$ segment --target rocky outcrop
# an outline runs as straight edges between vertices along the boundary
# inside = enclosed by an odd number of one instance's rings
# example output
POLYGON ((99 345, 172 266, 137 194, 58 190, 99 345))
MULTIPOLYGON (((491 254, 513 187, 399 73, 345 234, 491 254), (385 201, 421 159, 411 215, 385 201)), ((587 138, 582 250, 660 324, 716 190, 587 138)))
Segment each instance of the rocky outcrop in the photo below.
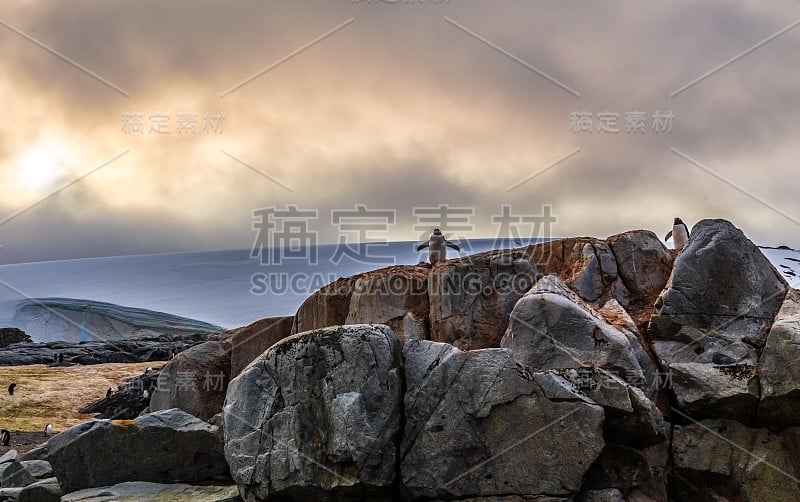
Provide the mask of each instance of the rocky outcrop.
POLYGON ((757 365, 759 352, 764 346, 768 332, 789 288, 784 280, 758 248, 729 222, 722 220, 702 220, 692 229, 690 241, 676 260, 668 284, 656 303, 657 312, 651 319, 651 336, 655 339, 655 352, 669 363, 694 362, 723 365, 732 364, 757 365))
POLYGON ((588 305, 554 276, 546 276, 518 301, 510 317, 510 323, 501 343, 501 347, 510 348, 516 361, 537 371, 553 369, 595 367, 604 369, 647 390, 648 395, 652 395, 655 382, 648 382, 639 361, 641 350, 638 339, 632 339, 605 321, 602 315, 588 305))
POLYGON ((127 481, 148 481, 162 483, 182 482, 193 483, 228 477, 228 468, 223 453, 222 436, 216 428, 178 409, 172 409, 151 413, 130 421, 124 420, 98 420, 77 425, 51 438, 48 442, 48 459, 65 492, 101 486, 108 486, 127 481))
POLYGON ((401 449, 402 486, 414 497, 446 498, 491 497, 512 494, 522 497, 548 496, 569 497, 579 492, 583 476, 604 445, 602 434, 603 410, 588 399, 572 391, 569 382, 555 374, 531 373, 515 362, 509 349, 491 349, 463 352, 450 345, 426 341, 407 342, 404 348, 406 379, 405 414, 406 420, 401 449), (574 459, 571 452, 581 451, 580 459, 574 459))
POLYGON ((33 340, 25 332, 17 328, 0 328, 0 349, 16 343, 29 343, 33 340))
POLYGON ((395 476, 396 452, 395 436, 400 432, 402 387, 400 340, 388 327, 380 325, 353 325, 328 328, 297 334, 274 345, 242 372, 229 386, 223 414, 225 429, 225 453, 233 476, 245 501, 262 500, 269 497, 310 500, 342 499, 356 495, 377 500, 390 497, 395 476))
POLYGON ((675 469, 675 493, 680 500, 734 500, 746 502, 767 501, 800 501, 800 485, 798 468, 800 461, 799 439, 800 429, 791 428, 778 435, 764 429, 749 428, 733 420, 705 420, 682 426, 675 426, 672 447, 675 469))
POLYGON ((206 486, 196 486, 179 483, 173 484, 165 484, 146 482, 126 482, 111 486, 81 490, 68 494, 59 499, 63 502, 99 502, 103 501, 126 502, 151 502, 174 501, 209 502, 239 502, 238 490, 235 485, 225 486, 210 485, 206 486))
POLYGON ((49 477, 52 473, 52 468, 48 462, 41 460, 13 460, 2 467, 0 475, 0 486, 7 488, 24 487, 34 483, 41 479, 49 477))
POLYGON ((265 318, 236 331, 231 340, 232 344, 230 378, 232 379, 239 375, 245 367, 258 357, 271 346, 292 334, 294 316, 265 318))
POLYGON ((758 364, 758 375, 760 380, 761 400, 758 407, 758 422, 773 427, 789 425, 800 425, 800 367, 798 363, 800 359, 800 294, 795 290, 791 290, 787 295, 768 334, 766 343, 758 364))
POLYGON ((160 372, 159 368, 147 371, 143 374, 127 379, 121 387, 109 397, 98 400, 81 409, 79 413, 88 414, 95 414, 95 418, 116 420, 133 419, 139 416, 150 404, 150 398, 155 390, 160 372), (147 394, 143 393, 147 389, 147 394))
POLYGON ((628 291, 636 298, 652 299, 662 291, 671 273, 673 262, 672 256, 661 240, 652 231, 639 230, 621 233, 610 237, 606 240, 615 258, 619 276, 628 291))
MULTIPOLYGON (((680 407, 694 416, 717 418, 732 418, 748 424, 755 423, 760 396, 759 377, 756 370, 765 348, 768 333, 789 289, 787 284, 757 247, 729 222, 722 220, 703 220, 693 228, 689 242, 677 259, 668 283, 656 303, 657 312, 652 317, 649 330, 655 352, 672 376, 673 390, 680 407)), ((788 333, 779 327, 776 332, 775 343, 780 344, 781 333, 788 333)), ((787 321, 791 323, 791 314, 787 311, 787 321)))
POLYGON ((230 335, 218 341, 212 341, 197 345, 179 354, 161 369, 156 386, 150 399, 149 408, 151 412, 178 408, 205 421, 221 411, 230 377, 232 342, 230 335))
POLYGON ((388 325, 402 339, 417 339, 429 337, 426 321, 428 317, 428 268, 417 266, 393 266, 338 280, 322 288, 310 296, 297 311, 293 332, 297 333, 325 327, 348 324, 377 323, 388 325))
POLYGON ((187 335, 164 335, 159 337, 109 342, 88 342, 80 343, 58 342, 36 343, 19 343, 0 350, 0 366, 18 366, 38 364, 57 364, 59 355, 63 356, 64 364, 78 364, 89 365, 93 364, 145 362, 169 360, 171 356, 198 344, 215 338, 216 335, 191 334, 187 335))
POLYGON ((536 267, 525 250, 502 250, 478 254, 438 264, 431 269, 428 285, 430 312, 431 340, 449 343, 464 350, 497 347, 508 323, 508 317, 516 302, 536 281, 536 267))
POLYGON ((36 482, 23 488, 18 494, 17 502, 60 502, 63 494, 57 478, 51 477, 36 482))

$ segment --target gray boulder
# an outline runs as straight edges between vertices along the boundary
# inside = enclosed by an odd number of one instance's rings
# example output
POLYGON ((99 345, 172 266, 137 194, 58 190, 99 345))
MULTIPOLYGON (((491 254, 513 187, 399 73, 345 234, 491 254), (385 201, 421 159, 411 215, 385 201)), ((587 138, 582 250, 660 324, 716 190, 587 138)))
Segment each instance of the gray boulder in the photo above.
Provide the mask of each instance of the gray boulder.
POLYGON ((800 295, 792 289, 787 295, 783 304, 768 335, 767 340, 758 364, 758 372, 761 388, 761 401, 758 408, 758 422, 774 427, 790 425, 800 425, 800 366, 798 362, 800 358, 800 295))
POLYGON ((231 382, 223 411, 225 434, 225 453, 230 465, 232 475, 246 501, 262 500, 271 497, 302 500, 335 500, 358 497, 377 500, 391 497, 397 459, 395 439, 400 430, 402 389, 400 341, 391 329, 383 325, 353 325, 326 328, 295 335, 276 343, 231 382))
POLYGON ((21 490, 17 498, 17 502, 60 502, 63 493, 57 478, 51 477, 42 480, 27 486, 21 490))
POLYGON ((602 315, 584 302, 555 276, 546 276, 518 301, 511 314, 508 328, 501 342, 502 347, 511 349, 516 361, 537 371, 553 369, 592 367, 603 368, 638 386, 648 389, 647 393, 651 395, 654 382, 647 382, 645 374, 638 360, 642 348, 638 339, 632 339, 605 321, 602 315))
POLYGON ((228 469, 223 453, 222 437, 216 428, 179 409, 170 409, 144 415, 134 420, 98 420, 77 425, 53 437, 48 441, 49 459, 54 473, 67 493, 86 488, 112 485, 127 481, 147 481, 164 483, 181 482, 191 483, 228 477, 228 469))
POLYGON ((464 352, 448 344, 425 341, 408 341, 404 347, 406 383, 405 410, 406 421, 401 448, 401 470, 403 487, 412 497, 469 500, 505 500, 502 496, 513 494, 526 499, 541 496, 569 498, 579 492, 584 474, 604 446, 602 430, 603 409, 573 390, 567 380, 555 374, 533 373, 516 362, 508 349, 488 349, 464 352), (580 458, 573 457, 579 450, 580 458))
POLYGON ((685 426, 675 426, 672 447, 675 473, 673 490, 679 500, 735 500, 745 502, 768 501, 800 501, 800 485, 797 468, 800 464, 800 452, 792 444, 792 436, 797 437, 798 428, 786 429, 781 435, 772 434, 769 430, 749 428, 735 421, 715 419, 695 422, 685 426))
POLYGON ((498 250, 447 261, 432 267, 428 281, 428 292, 430 307, 431 340, 449 343, 464 350, 498 347, 508 322, 508 317, 517 301, 536 281, 536 266, 525 250, 498 250))
POLYGON ((15 460, 4 465, 4 466, 0 475, 0 485, 4 488, 15 488, 27 486, 37 481, 37 479, 22 461, 15 460))
POLYGON ((208 420, 221 410, 230 376, 232 343, 229 336, 218 341, 210 341, 190 348, 179 354, 162 368, 159 374, 156 387, 151 396, 149 406, 150 412, 178 408, 203 420, 208 420))
POLYGON ((690 241, 676 260, 668 284, 656 303, 657 312, 651 319, 650 335, 655 341, 655 350, 658 356, 670 363, 697 362, 712 364, 757 364, 759 350, 764 347, 767 334, 788 290, 788 285, 763 254, 741 231, 725 220, 702 220, 692 229, 690 241))
POLYGON ((615 235, 606 239, 615 258, 619 275, 627 289, 635 296, 649 298, 654 296, 661 292, 668 280, 672 269, 673 259, 669 251, 660 239, 651 231, 638 230, 615 235))
POLYGON ((236 331, 231 340, 232 344, 230 378, 234 378, 240 374, 244 368, 270 347, 284 338, 291 335, 294 319, 293 315, 285 317, 273 317, 260 320, 236 331))

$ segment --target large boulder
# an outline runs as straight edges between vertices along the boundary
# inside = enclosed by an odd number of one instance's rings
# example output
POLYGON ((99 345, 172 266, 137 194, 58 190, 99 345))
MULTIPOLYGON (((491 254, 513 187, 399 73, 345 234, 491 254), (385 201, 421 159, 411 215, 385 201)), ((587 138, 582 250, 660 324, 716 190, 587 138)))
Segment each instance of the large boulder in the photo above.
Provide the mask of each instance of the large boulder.
POLYGON ((273 497, 300 500, 337 500, 356 497, 375 500, 390 499, 397 464, 396 437, 400 432, 402 388, 400 341, 391 329, 383 325, 352 325, 326 328, 294 335, 275 344, 230 383, 224 408, 225 453, 243 498, 248 502, 273 497))
POLYGON ((428 315, 428 268, 417 266, 393 266, 337 280, 309 296, 296 313, 293 334, 325 327, 349 324, 386 324, 402 339, 423 339, 428 337, 426 320, 428 315))
POLYGON ((649 396, 653 393, 654 382, 649 382, 638 360, 643 350, 638 339, 630 338, 607 322, 602 315, 583 301, 555 276, 544 277, 518 301, 510 317, 510 323, 501 343, 502 347, 511 349, 516 361, 537 371, 553 369, 596 367, 605 369, 636 385, 646 389, 649 396))
POLYGON ((498 347, 508 322, 508 317, 517 301, 536 281, 536 267, 527 251, 521 250, 503 250, 481 253, 440 263, 431 268, 428 285, 428 292, 430 303, 430 340, 449 343, 464 350, 498 347))
POLYGON ((161 369, 155 390, 150 398, 150 411, 155 411, 179 408, 205 421, 221 411, 230 377, 232 344, 230 337, 215 341, 210 341, 193 347, 177 355, 161 369))
POLYGON ((48 442, 48 459, 52 465, 54 475, 58 478, 67 493, 86 488, 112 485, 127 481, 148 481, 162 483, 184 482, 193 483, 228 477, 228 469, 223 452, 222 436, 218 429, 179 409, 172 409, 151 413, 132 420, 97 420, 77 425, 51 438, 48 442))
POLYGON ((659 357, 669 363, 698 362, 713 364, 748 364, 754 366, 758 363, 758 353, 764 346, 768 332, 788 290, 786 282, 757 247, 737 228, 726 220, 701 220, 692 230, 690 240, 676 260, 669 280, 664 291, 656 302, 657 313, 651 319, 650 335, 655 341, 655 350, 659 357))
POLYGON ((798 362, 800 358, 800 295, 792 289, 787 295, 783 304, 768 335, 767 340, 758 364, 758 372, 761 388, 761 401, 758 408, 758 422, 773 426, 800 425, 800 366, 798 362))
POLYGON ((525 499, 543 496, 568 498, 579 492, 584 474, 603 448, 603 409, 581 394, 574 392, 566 379, 551 373, 533 373, 515 361, 510 351, 505 349, 488 349, 464 352, 448 344, 425 341, 409 341, 404 346, 406 384, 405 407, 405 426, 401 448, 401 470, 403 487, 412 497, 469 500, 503 500, 502 496, 512 494, 525 499), (574 452, 580 452, 579 458, 574 457, 574 452))
POLYGON ((294 321, 294 316, 273 317, 260 320, 236 331, 231 340, 232 345, 230 377, 232 379, 239 375, 244 368, 270 347, 284 338, 291 335, 294 321))
POLYGON ((675 473, 673 490, 679 500, 733 500, 745 502, 768 501, 800 501, 800 484, 799 478, 800 452, 792 441, 797 440, 799 428, 786 429, 781 435, 772 434, 769 430, 749 428, 733 420, 712 419, 683 426, 675 426, 672 445, 675 473))
POLYGON ((29 485, 22 489, 18 495, 17 502, 60 502, 63 492, 57 478, 50 477, 29 485))
POLYGON ((671 272, 673 263, 672 255, 660 239, 652 231, 638 230, 626 232, 609 237, 607 242, 616 260, 619 276, 629 292, 635 297, 650 298, 661 292, 667 282, 671 272))

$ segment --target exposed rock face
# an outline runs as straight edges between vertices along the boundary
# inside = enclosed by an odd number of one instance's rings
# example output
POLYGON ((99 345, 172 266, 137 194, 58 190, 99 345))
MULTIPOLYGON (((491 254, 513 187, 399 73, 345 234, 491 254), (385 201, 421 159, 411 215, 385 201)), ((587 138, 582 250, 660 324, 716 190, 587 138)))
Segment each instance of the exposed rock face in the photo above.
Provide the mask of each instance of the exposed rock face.
POLYGON ((0 328, 0 348, 6 347, 9 345, 17 343, 32 342, 31 338, 23 331, 17 328, 0 328))
POLYGON ((53 437, 48 441, 49 459, 54 473, 67 493, 86 488, 112 485, 127 481, 147 481, 164 483, 179 482, 195 483, 228 476, 228 467, 225 461, 221 434, 216 428, 178 409, 171 409, 148 414, 131 421, 118 421, 100 420, 77 425, 53 437))
POLYGON ((605 321, 602 315, 588 305, 554 276, 546 276, 518 301, 511 314, 509 326, 501 343, 502 347, 511 349, 515 360, 535 370, 592 367, 603 368, 641 387, 649 389, 648 394, 652 394, 653 382, 647 382, 644 371, 638 361, 638 354, 642 351, 641 346, 634 349, 632 344, 639 344, 638 340, 633 340, 605 321))
POLYGON ((800 425, 800 366, 798 362, 800 358, 800 295, 792 289, 787 295, 770 331, 758 365, 761 388, 761 400, 758 410, 759 422, 775 427, 790 425, 800 425))
POLYGON ((108 342, 95 342, 73 343, 66 342, 22 343, 0 349, 0 366, 19 366, 37 364, 55 364, 59 355, 63 356, 65 364, 79 364, 88 365, 95 364, 164 361, 168 360, 172 354, 176 354, 190 347, 214 338, 216 335, 196 334, 188 335, 163 335, 158 337, 108 342))
POLYGON ((298 310, 293 332, 297 333, 325 327, 347 324, 375 323, 386 324, 402 339, 408 338, 412 339, 427 338, 428 296, 427 292, 428 268, 413 266, 393 266, 338 280, 322 288, 309 297, 298 310))
POLYGON ((236 485, 228 486, 194 486, 180 483, 172 484, 164 484, 145 482, 126 482, 112 486, 82 490, 71 493, 61 498, 61 502, 103 502, 107 501, 122 502, 149 502, 172 501, 210 502, 239 502, 238 491, 236 485))
POLYGON ((406 421, 401 448, 401 467, 403 487, 416 497, 446 498, 491 497, 514 494, 520 497, 549 496, 571 496, 579 491, 584 473, 603 448, 602 426, 603 410, 588 399, 572 391, 569 382, 555 374, 531 373, 515 362, 510 351, 503 349, 491 349, 463 352, 450 345, 426 341, 408 341, 404 347, 406 382, 405 411, 406 421), (579 460, 572 457, 574 451, 581 451, 579 460))
POLYGON ((402 387, 400 341, 390 328, 380 325, 353 325, 328 328, 302 333, 285 339, 270 348, 230 384, 224 408, 225 451, 234 479, 246 501, 262 500, 269 496, 309 500, 336 500, 357 495, 376 500, 391 497, 392 485, 395 479, 396 451, 395 437, 400 430, 402 387))
POLYGON ((517 301, 536 281, 536 267, 525 250, 502 250, 478 254, 437 264, 431 269, 428 287, 430 307, 431 340, 449 343, 464 350, 497 347, 508 323, 508 316, 517 301))
MULTIPOLYGON (((701 417, 733 418, 749 424, 754 422, 760 396, 756 369, 767 339, 767 335, 788 291, 787 284, 757 247, 729 222, 722 220, 703 220, 693 228, 689 242, 677 259, 665 289, 656 302, 657 313, 651 318, 650 331, 656 354, 670 369, 678 403, 683 409, 701 417)), ((781 337, 779 328, 776 343, 781 337)))
POLYGON ((293 315, 285 317, 274 317, 262 319, 235 332, 231 340, 232 345, 230 377, 232 379, 239 375, 244 368, 274 344, 292 334, 294 319, 293 315))
POLYGON ((673 455, 675 466, 675 491, 680 500, 691 500, 788 501, 800 500, 800 483, 798 479, 798 468, 800 461, 799 443, 795 442, 800 436, 799 428, 786 429, 780 436, 765 429, 753 429, 731 420, 706 420, 685 426, 674 426, 673 455))
POLYGON ((197 345, 179 354, 161 369, 156 387, 150 399, 150 411, 156 411, 178 408, 203 420, 208 420, 221 410, 230 376, 232 343, 230 336, 219 341, 212 341, 197 345))
POLYGON ((785 297, 788 287, 785 281, 761 252, 741 231, 725 220, 702 220, 692 229, 690 241, 676 260, 669 282, 657 303, 658 313, 651 319, 651 334, 656 341, 655 349, 659 357, 670 363, 683 362, 699 362, 713 364, 757 364, 758 351, 764 347, 768 331, 785 297))
POLYGON ((145 397, 144 393, 146 389, 151 396, 155 390, 160 371, 156 369, 148 371, 141 375, 128 379, 122 387, 108 398, 103 398, 92 403, 81 409, 79 413, 96 414, 95 418, 116 420, 133 419, 140 415, 150 404, 150 397, 145 397))
POLYGON ((672 269, 673 259, 669 251, 660 239, 651 231, 638 230, 626 232, 609 237, 607 242, 615 258, 619 275, 626 288, 635 296, 649 298, 661 292, 668 280, 672 269))

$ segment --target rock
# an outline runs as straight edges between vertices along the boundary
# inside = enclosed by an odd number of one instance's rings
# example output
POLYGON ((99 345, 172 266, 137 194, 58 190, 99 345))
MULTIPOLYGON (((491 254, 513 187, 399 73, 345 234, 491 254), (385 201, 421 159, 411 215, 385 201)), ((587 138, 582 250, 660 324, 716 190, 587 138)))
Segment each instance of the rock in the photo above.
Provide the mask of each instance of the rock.
POLYGON ((129 420, 138 417, 150 404, 150 397, 145 397, 143 390, 147 390, 150 395, 154 394, 161 369, 154 370, 125 380, 125 382, 117 392, 112 393, 111 397, 98 400, 81 409, 79 413, 90 414, 95 414, 95 418, 118 420, 129 420))
POLYGON ((637 297, 651 298, 661 292, 668 280, 672 269, 673 259, 669 251, 659 238, 652 231, 638 230, 626 232, 609 237, 607 242, 615 258, 619 275, 627 290, 637 297))
POLYGON ((232 343, 230 336, 219 341, 212 341, 197 345, 179 354, 161 369, 156 387, 150 399, 149 411, 157 411, 178 408, 205 421, 221 411, 230 376, 232 343))
POLYGON ((431 340, 449 343, 464 350, 498 347, 508 322, 508 317, 517 301, 531 286, 536 280, 536 267, 525 250, 500 250, 476 254, 438 264, 431 269, 428 284, 430 307, 431 340))
POLYGON ((683 500, 734 500, 746 502, 753 501, 800 501, 800 485, 796 468, 800 463, 800 452, 791 448, 787 434, 798 434, 798 428, 787 429, 781 437, 765 429, 753 429, 731 420, 714 419, 674 427, 673 444, 672 448, 675 467, 674 487, 676 498, 683 500))
POLYGON ((228 467, 224 460, 222 440, 216 428, 178 409, 172 409, 151 413, 132 420, 98 420, 77 425, 53 437, 48 441, 49 459, 54 473, 67 493, 80 489, 112 485, 126 481, 177 482, 195 483, 228 476, 228 467))
POLYGON ((33 340, 25 332, 17 328, 5 328, 0 328, 0 349, 16 343, 29 343, 33 340))
POLYGON ((26 462, 16 460, 6 463, 2 469, 2 473, 0 473, 0 485, 4 488, 9 488, 24 487, 37 481, 37 479, 26 463, 26 462))
POLYGON ((651 319, 650 335, 654 339, 657 356, 669 363, 698 362, 713 364, 748 364, 754 366, 758 363, 758 351, 763 348, 768 331, 785 297, 788 287, 785 281, 762 253, 741 231, 725 220, 701 220, 692 230, 690 241, 676 260, 669 280, 657 303, 658 312, 651 319))
POLYGON ((596 490, 589 490, 581 493, 579 500, 582 502, 626 502, 621 491, 613 488, 612 489, 596 490))
POLYGON ((420 266, 392 266, 338 280, 322 288, 310 296, 297 311, 293 333, 297 333, 336 325, 368 323, 387 324, 401 339, 410 338, 427 338, 427 330, 425 322, 428 315, 428 295, 427 291, 428 269, 420 266))
POLYGON ((528 248, 528 252, 532 257, 541 275, 554 275, 575 292, 585 301, 595 306, 601 305, 613 297, 623 305, 628 305, 630 294, 620 278, 616 261, 610 247, 605 241, 587 237, 577 237, 541 243, 528 248))
POLYGON ((510 317, 510 323, 501 343, 502 347, 511 349, 516 361, 537 371, 552 369, 591 367, 603 368, 631 383, 648 389, 648 395, 653 392, 653 382, 645 382, 645 376, 637 358, 637 353, 642 350, 641 346, 634 350, 630 339, 605 321, 602 315, 588 305, 554 276, 545 276, 518 301, 510 317))
POLYGON ((17 502, 60 502, 63 493, 57 478, 51 477, 42 480, 27 486, 21 490, 17 498, 17 502))
POLYGON ((800 425, 800 368, 797 363, 800 358, 800 296, 796 290, 791 290, 786 297, 769 332, 766 343, 758 363, 758 372, 761 388, 761 401, 758 408, 758 419, 760 423, 775 427, 791 425, 800 425))
POLYGON ((151 502, 174 501, 209 502, 239 502, 238 488, 234 485, 226 486, 209 485, 205 486, 195 486, 184 484, 163 484, 147 482, 126 482, 107 487, 86 489, 67 494, 61 498, 61 502, 151 502))
POLYGON ((17 487, 19 488, 0 488, 0 502, 12 501, 16 501, 18 499, 19 495, 23 488, 17 487))
POLYGON ((269 497, 310 500, 342 500, 354 497, 375 500, 390 499, 397 460, 395 438, 400 430, 402 389, 400 341, 390 328, 382 325, 351 325, 325 328, 295 335, 278 342, 244 370, 229 386, 223 413, 225 428, 225 454, 241 493, 246 501, 263 500, 269 497))
POLYGON ((602 452, 592 465, 588 472, 583 486, 583 490, 600 490, 617 489, 622 493, 626 493, 635 488, 647 485, 652 480, 653 475, 645 457, 639 450, 629 447, 612 444, 606 444, 602 452))
POLYGON ((525 497, 545 496, 569 498, 579 491, 584 474, 603 448, 602 425, 603 409, 571 390, 569 382, 555 374, 532 373, 515 361, 510 350, 491 349, 463 352, 447 344, 424 341, 408 341, 404 347, 406 380, 405 411, 406 422, 401 447, 401 470, 403 487, 415 498, 432 498, 490 500, 476 497, 498 497, 509 494, 525 497), (575 451, 581 451, 579 459, 573 456, 575 451))
POLYGON ((86 342, 80 343, 58 342, 36 343, 20 343, 0 349, 0 366, 19 366, 36 364, 59 365, 55 361, 59 354, 63 355, 65 364, 95 364, 164 361, 168 360, 171 354, 180 352, 194 345, 213 339, 216 335, 197 334, 181 335, 168 334, 157 337, 109 342, 86 342))
POLYGON ((752 424, 759 398, 758 379, 755 374, 755 367, 748 365, 717 365, 702 363, 674 363, 669 366, 673 387, 679 406, 687 412, 697 416, 716 418, 731 418, 752 424))
POLYGON ((12 449, 1 455, 0 456, 0 465, 10 462, 15 461, 20 461, 20 456, 16 450, 12 449))
POLYGON ((286 317, 273 317, 260 320, 236 331, 231 340, 232 345, 230 379, 236 378, 246 366, 274 344, 292 334, 294 319, 293 315, 286 317))

